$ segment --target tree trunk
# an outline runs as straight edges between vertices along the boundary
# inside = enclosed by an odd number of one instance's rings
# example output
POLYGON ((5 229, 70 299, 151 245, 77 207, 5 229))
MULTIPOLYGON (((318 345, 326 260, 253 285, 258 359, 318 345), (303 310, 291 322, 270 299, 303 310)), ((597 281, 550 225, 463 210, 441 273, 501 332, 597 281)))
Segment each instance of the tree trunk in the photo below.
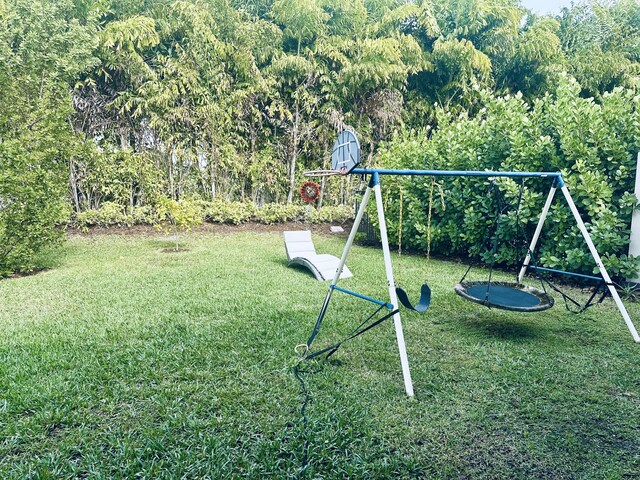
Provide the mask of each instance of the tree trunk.
POLYGON ((217 161, 215 149, 212 149, 211 153, 210 164, 209 162, 210 170, 210 192, 212 202, 215 198, 216 194, 216 186, 215 182, 216 174, 215 176, 216 169, 216 165, 217 161))
POLYGON ((75 164, 72 157, 69 164, 69 181, 73 199, 74 203, 74 207, 76 212, 80 211, 79 199, 77 185, 77 181, 75 171, 75 164))
POLYGON ((295 186, 295 176, 296 166, 298 154, 298 132, 300 119, 300 115, 298 102, 296 102, 295 117, 293 128, 292 137, 292 144, 290 166, 290 173, 289 190, 287 199, 287 203, 292 203, 295 186))
MULTIPOLYGON (((326 185, 326 177, 322 175, 321 179, 320 190, 318 202, 318 208, 322 208, 323 204, 324 197, 326 185)), ((327 164, 327 159, 325 156, 325 159, 323 163, 323 169, 327 169, 328 165, 327 164)))
POLYGON ((183 166, 177 161, 176 160, 176 165, 178 173, 178 181, 176 187, 176 200, 178 200, 181 198, 182 194, 181 188, 183 184, 183 166))
POLYGON ((169 152, 168 165, 169 180, 170 196, 171 199, 174 199, 174 186, 173 165, 173 156, 174 158, 173 148, 171 148, 169 152))
POLYGON ((127 150, 130 146, 129 133, 129 129, 126 127, 121 127, 119 132, 121 148, 123 150, 127 150))

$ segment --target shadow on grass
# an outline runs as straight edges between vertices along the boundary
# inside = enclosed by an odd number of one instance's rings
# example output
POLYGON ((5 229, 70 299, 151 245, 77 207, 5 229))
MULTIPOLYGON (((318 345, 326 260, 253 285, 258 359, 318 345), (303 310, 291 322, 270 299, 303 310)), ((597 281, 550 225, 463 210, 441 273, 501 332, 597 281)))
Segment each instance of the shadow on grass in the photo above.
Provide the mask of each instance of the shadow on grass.
MULTIPOLYGON (((314 274, 307 268, 303 266, 294 264, 289 266, 287 261, 281 259, 273 262, 281 266, 283 266, 291 269, 291 274, 297 275, 303 273, 305 277, 310 278, 314 280, 317 280, 314 274)), ((300 276, 300 280, 304 277, 300 276)))
POLYGON ((465 329, 479 337, 490 338, 518 342, 529 341, 534 339, 538 340, 544 338, 548 335, 548 329, 541 325, 535 325, 527 323, 519 323, 506 318, 483 316, 468 317, 460 320, 459 325, 461 329, 465 329))
POLYGON ((52 270, 60 268, 64 263, 69 253, 70 248, 65 249, 60 245, 54 245, 39 252, 35 257, 33 262, 34 266, 30 269, 23 271, 18 271, 10 274, 4 277, 0 276, 0 280, 8 280, 32 276, 52 270))
MULTIPOLYGON (((170 251, 176 252, 176 244, 175 240, 167 239, 155 239, 151 240, 148 240, 147 243, 151 248, 158 251, 162 253, 171 253, 170 251)), ((179 247, 178 252, 185 252, 190 250, 188 247, 188 243, 185 239, 181 239, 179 243, 179 247)))

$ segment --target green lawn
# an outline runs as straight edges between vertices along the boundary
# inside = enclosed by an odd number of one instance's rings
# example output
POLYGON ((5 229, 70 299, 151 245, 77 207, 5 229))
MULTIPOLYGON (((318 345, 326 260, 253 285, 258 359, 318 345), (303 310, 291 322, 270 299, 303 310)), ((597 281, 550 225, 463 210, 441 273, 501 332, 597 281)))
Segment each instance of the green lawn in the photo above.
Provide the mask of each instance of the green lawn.
MULTIPOLYGON (((303 270, 287 268, 280 234, 243 232, 224 235, 197 234, 187 237, 188 252, 161 253, 170 244, 148 236, 99 236, 71 238, 51 269, 32 276, 0 281, 0 478, 193 478, 282 477, 301 478, 637 478, 640 467, 640 345, 634 344, 611 299, 580 317, 566 312, 561 304, 544 313, 520 314, 491 310, 464 301, 452 292, 465 267, 456 263, 432 261, 429 274, 434 296, 431 309, 424 315, 402 312, 416 394, 415 400, 405 397, 392 323, 388 322, 347 344, 329 360, 307 363, 301 376, 311 396, 306 430, 300 410, 306 397, 292 370, 296 362, 294 347, 306 340, 328 287, 303 270)), ((384 299, 386 288, 380 250, 356 247, 347 263, 356 276, 342 285, 384 299)), ((321 347, 347 333, 371 307, 367 304, 337 292, 316 344, 321 347)), ((399 279, 416 296, 426 268, 422 258, 402 256, 399 279)), ((339 255, 345 239, 315 236, 317 250, 339 255)), ((640 319, 640 308, 630 304, 631 317, 640 319)))

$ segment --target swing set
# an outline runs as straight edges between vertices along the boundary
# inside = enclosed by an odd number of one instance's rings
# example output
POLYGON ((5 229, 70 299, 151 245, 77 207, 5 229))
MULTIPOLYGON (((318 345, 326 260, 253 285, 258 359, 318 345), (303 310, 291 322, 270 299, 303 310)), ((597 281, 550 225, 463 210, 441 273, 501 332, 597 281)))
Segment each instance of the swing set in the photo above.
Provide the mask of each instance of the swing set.
MULTIPOLYGON (((393 317, 406 395, 414 396, 400 313, 399 304, 410 310, 422 313, 427 311, 431 303, 431 289, 426 282, 421 286, 419 302, 412 304, 406 291, 395 283, 388 239, 381 187, 381 178, 387 176, 432 177, 427 224, 427 263, 430 255, 430 225, 435 179, 441 177, 476 177, 489 179, 496 198, 497 211, 493 224, 493 252, 487 280, 468 281, 469 267, 455 288, 455 292, 464 299, 488 307, 520 312, 536 312, 546 310, 554 305, 553 299, 547 292, 547 286, 562 296, 567 309, 575 313, 580 313, 596 303, 602 302, 607 294, 611 296, 622 316, 635 342, 640 342, 640 337, 604 265, 560 172, 530 172, 411 170, 393 169, 358 168, 360 157, 360 147, 354 132, 345 129, 339 136, 332 154, 332 170, 305 172, 306 176, 321 176, 355 174, 369 180, 352 227, 334 276, 330 285, 310 336, 304 346, 304 358, 311 359, 323 354, 332 355, 345 342, 365 332, 389 318, 393 317), (549 191, 533 235, 527 246, 526 254, 514 282, 495 281, 491 279, 498 246, 498 218, 512 206, 500 203, 495 180, 503 177, 521 180, 516 209, 516 227, 519 223, 519 215, 525 180, 529 178, 545 179, 550 183, 549 191), (550 208, 558 190, 562 193, 600 273, 599 277, 541 267, 536 264, 534 254, 550 208), (388 301, 379 300, 338 286, 338 281, 372 193, 375 198, 389 297, 388 301), (343 340, 319 351, 311 353, 310 348, 319 331, 335 290, 378 305, 377 309, 343 340), (551 281, 548 274, 565 275, 598 282, 589 300, 583 305, 565 293, 551 281), (540 284, 540 289, 523 283, 524 277, 528 270, 532 271, 540 284)), ((399 253, 401 253, 402 197, 400 207, 399 253)))

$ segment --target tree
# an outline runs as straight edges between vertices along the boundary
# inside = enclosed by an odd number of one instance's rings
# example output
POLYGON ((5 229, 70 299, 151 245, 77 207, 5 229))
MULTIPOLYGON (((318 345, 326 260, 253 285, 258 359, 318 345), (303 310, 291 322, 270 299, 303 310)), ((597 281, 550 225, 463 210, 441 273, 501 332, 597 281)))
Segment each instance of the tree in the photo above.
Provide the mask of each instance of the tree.
POLYGON ((640 61, 640 48, 638 42, 640 35, 640 4, 632 0, 622 0, 610 5, 602 3, 583 4, 579 3, 563 9, 560 18, 560 28, 559 35, 563 51, 567 58, 568 71, 578 80, 582 87, 584 96, 599 98, 605 91, 609 91, 618 86, 634 86, 640 78, 638 65, 640 61))
POLYGON ((203 214, 200 208, 193 202, 186 200, 177 201, 172 199, 161 198, 156 205, 156 210, 158 218, 157 228, 173 235, 175 240, 175 251, 179 252, 179 234, 188 232, 203 223, 203 214))
POLYGON ((70 84, 95 62, 90 47, 95 28, 92 18, 85 18, 83 24, 73 18, 75 6, 71 1, 27 0, 16 0, 0 5, 0 90, 0 203, 0 276, 16 271, 27 271, 37 267, 37 253, 61 238, 63 231, 59 228, 68 217, 69 211, 66 199, 67 160, 76 147, 77 142, 68 123, 71 112, 70 84))
POLYGON ((523 29, 519 32, 511 55, 504 59, 495 73, 498 88, 516 93, 520 91, 528 98, 532 98, 543 95, 547 91, 554 88, 556 78, 565 64, 565 58, 561 49, 559 34, 559 23, 554 19, 529 15, 523 29))

